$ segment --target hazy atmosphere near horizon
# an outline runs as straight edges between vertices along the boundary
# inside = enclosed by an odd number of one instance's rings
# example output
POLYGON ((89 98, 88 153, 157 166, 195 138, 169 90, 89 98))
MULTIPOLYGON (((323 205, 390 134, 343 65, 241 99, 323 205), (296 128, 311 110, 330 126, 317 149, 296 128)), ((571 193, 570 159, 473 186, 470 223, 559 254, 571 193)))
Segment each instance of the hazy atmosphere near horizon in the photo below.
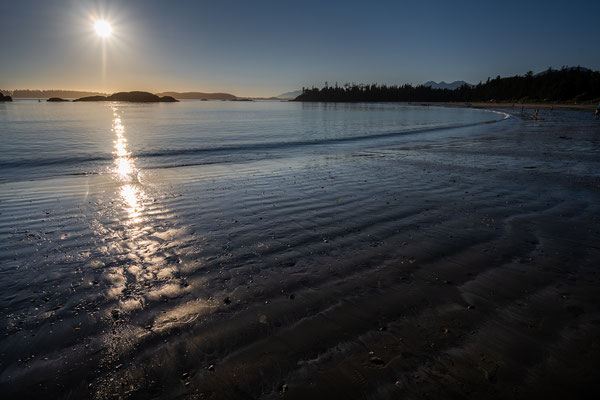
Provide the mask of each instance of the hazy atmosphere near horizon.
POLYGON ((3 55, 0 78, 0 89, 62 89, 110 92, 133 90, 227 92, 240 96, 271 96, 313 85, 320 86, 326 81, 399 84, 462 80, 474 84, 496 75, 507 76, 533 71, 579 65, 596 70, 600 69, 600 52, 595 50, 600 32, 598 21, 600 3, 593 1, 550 2, 546 1, 435 1, 413 2, 387 1, 311 1, 293 2, 271 1, 177 1, 134 0, 126 1, 25 0, 0 3, 0 46, 3 55), (112 24, 113 33, 109 39, 99 39, 89 21, 103 18, 112 24), (101 58, 104 44, 105 61, 101 58))
POLYGON ((0 6, 0 394, 5 399, 350 400, 424 399, 483 400, 600 399, 600 51, 600 1, 481 1, 314 1, 2 0, 0 6))

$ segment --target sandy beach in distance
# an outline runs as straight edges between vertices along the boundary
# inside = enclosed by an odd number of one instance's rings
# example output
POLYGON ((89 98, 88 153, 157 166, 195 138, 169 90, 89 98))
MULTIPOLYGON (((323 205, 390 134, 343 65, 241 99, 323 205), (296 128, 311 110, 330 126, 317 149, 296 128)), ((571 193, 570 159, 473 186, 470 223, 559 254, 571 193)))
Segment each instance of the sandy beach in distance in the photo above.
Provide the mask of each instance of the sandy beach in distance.
POLYGON ((463 102, 421 102, 413 104, 436 105, 440 105, 452 107, 467 107, 493 109, 500 109, 515 110, 519 111, 522 107, 527 110, 544 109, 569 110, 590 110, 593 117, 593 111, 598 107, 598 103, 583 103, 579 104, 573 103, 524 103, 516 102, 512 103, 500 102, 472 102, 467 103, 463 102))
MULTIPOLYGON (((498 122, 419 133, 287 148, 261 148, 240 161, 145 169, 142 184, 122 183, 105 174, 68 175, 38 180, 4 182, 0 202, 1 257, 7 271, 2 282, 13 291, 3 294, 0 384, 6 398, 263 399, 418 399, 578 399, 599 397, 600 318, 600 126, 587 111, 543 110, 538 122, 519 117, 517 106, 498 110, 498 122)), ((127 135, 133 113, 115 109, 116 132, 127 135)), ((115 141, 125 172, 135 167, 121 136, 115 141)))

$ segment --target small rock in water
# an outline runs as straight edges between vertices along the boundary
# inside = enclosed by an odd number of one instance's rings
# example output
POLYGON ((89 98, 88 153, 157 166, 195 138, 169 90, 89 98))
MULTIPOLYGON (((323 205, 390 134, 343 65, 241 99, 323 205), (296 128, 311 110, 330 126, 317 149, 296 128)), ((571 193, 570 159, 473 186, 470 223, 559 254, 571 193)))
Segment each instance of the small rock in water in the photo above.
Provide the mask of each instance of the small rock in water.
POLYGON ((231 300, 229 296, 228 296, 223 300, 224 304, 228 305, 231 304, 231 300))
POLYGON ((283 384, 280 388, 280 393, 282 394, 286 392, 288 388, 288 385, 287 384, 283 384))
POLYGON ((386 363, 383 360, 378 357, 374 356, 370 358, 370 362, 376 365, 383 365, 386 363))
POLYGON ((212 364, 208 366, 207 369, 209 371, 213 371, 215 370, 215 366, 212 364))
POLYGON ((295 299, 295 294, 290 294, 289 297, 289 299, 295 299))

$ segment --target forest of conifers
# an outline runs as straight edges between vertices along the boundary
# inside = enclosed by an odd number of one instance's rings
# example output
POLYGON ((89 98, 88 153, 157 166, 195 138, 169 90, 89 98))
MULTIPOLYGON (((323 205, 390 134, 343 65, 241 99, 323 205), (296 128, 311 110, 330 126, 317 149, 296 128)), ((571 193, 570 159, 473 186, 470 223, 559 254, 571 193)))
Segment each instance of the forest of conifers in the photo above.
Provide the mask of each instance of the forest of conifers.
POLYGON ((509 102, 587 102, 600 100, 600 72, 578 67, 566 68, 558 70, 551 69, 535 75, 530 71, 522 76, 518 75, 504 78, 499 76, 473 86, 465 85, 453 90, 445 89, 434 89, 428 86, 366 84, 348 84, 329 86, 326 82, 324 88, 303 88, 303 93, 294 100, 299 101, 350 102, 413 102, 480 102, 484 101, 509 102))

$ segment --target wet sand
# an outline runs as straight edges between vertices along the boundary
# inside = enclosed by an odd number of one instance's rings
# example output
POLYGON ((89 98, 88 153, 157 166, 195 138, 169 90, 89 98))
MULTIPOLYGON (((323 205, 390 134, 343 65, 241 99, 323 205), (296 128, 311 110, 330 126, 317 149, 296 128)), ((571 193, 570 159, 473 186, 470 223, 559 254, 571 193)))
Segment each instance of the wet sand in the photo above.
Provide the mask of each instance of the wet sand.
POLYGON ((447 398, 549 399, 598 397, 600 349, 600 124, 575 111, 556 111, 538 122, 513 118, 493 124, 447 130, 408 141, 392 137, 314 149, 310 153, 238 163, 147 170, 141 183, 122 185, 104 174, 5 184, 0 200, 0 231, 3 287, 0 386, 8 398, 166 398, 170 399, 447 398))

